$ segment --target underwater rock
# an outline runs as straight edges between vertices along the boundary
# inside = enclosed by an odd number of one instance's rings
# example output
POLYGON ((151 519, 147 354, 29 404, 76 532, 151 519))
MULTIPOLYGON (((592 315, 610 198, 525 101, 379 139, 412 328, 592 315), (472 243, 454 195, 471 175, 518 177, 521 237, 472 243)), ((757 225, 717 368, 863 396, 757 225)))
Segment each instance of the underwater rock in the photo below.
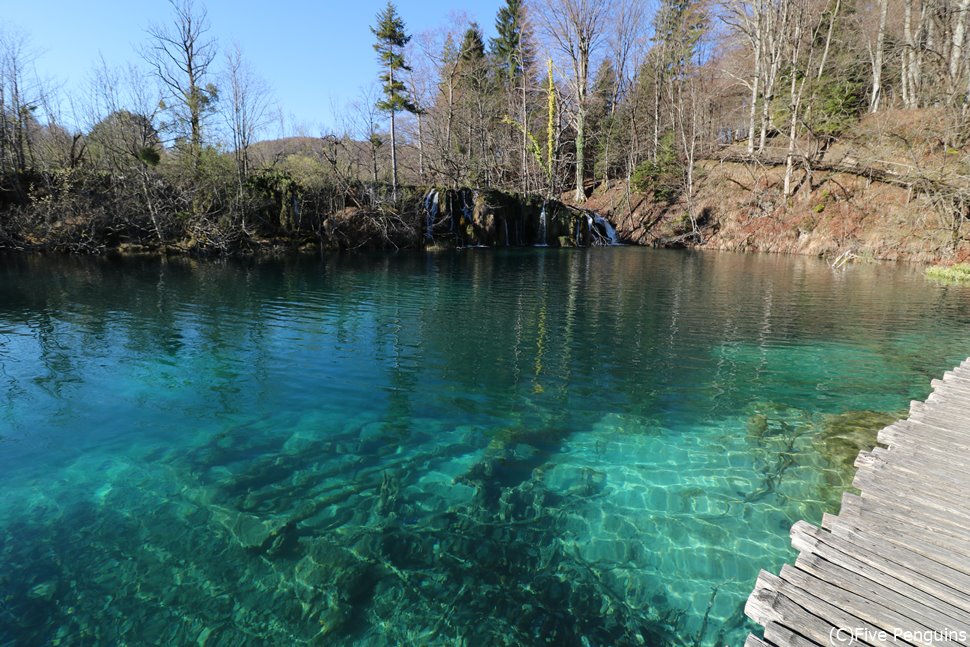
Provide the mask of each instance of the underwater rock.
POLYGON ((252 551, 266 551, 274 553, 279 551, 288 540, 288 531, 292 529, 292 524, 284 519, 277 519, 263 520, 253 515, 228 509, 218 506, 212 506, 213 519, 227 529, 232 537, 242 548, 252 551))
POLYGON ((822 453, 831 464, 844 468, 849 475, 853 472, 854 462, 860 451, 869 450, 878 444, 877 437, 879 430, 906 416, 905 412, 889 413, 865 410, 828 415, 824 416, 818 438, 822 453))
POLYGON ((28 594, 29 598, 49 601, 54 597, 57 588, 56 583, 48 581, 40 583, 31 588, 28 594))
POLYGON ((294 576, 298 583, 318 594, 311 600, 311 606, 317 610, 317 622, 321 628, 319 637, 327 636, 342 629, 344 625, 370 603, 379 575, 375 565, 360 558, 350 551, 319 538, 308 545, 306 555, 295 565, 294 576))

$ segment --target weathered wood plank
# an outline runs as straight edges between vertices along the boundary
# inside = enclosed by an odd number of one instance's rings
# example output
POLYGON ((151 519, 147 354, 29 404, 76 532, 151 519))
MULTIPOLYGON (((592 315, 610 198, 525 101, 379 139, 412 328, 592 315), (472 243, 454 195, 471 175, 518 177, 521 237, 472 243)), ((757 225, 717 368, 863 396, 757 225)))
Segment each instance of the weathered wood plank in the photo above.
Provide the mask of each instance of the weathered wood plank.
POLYGON ((798 634, 783 626, 773 623, 769 623, 765 628, 765 637, 771 644, 788 647, 820 647, 823 645, 830 647, 830 642, 820 643, 814 642, 798 634))
POLYGON ((873 493, 884 492, 889 496, 915 504, 933 507, 940 512, 951 514, 965 522, 970 523, 970 511, 961 510, 961 502, 952 500, 945 493, 918 489, 912 482, 908 482, 901 479, 884 482, 874 478, 867 472, 858 472, 853 482, 853 486, 860 490, 869 490, 873 493))
POLYGON ((766 629, 764 640, 751 636, 745 647, 848 644, 902 644, 904 637, 910 644, 925 647, 941 642, 939 632, 948 633, 949 643, 970 647, 970 358, 931 383, 932 391, 924 402, 911 402, 908 419, 889 425, 878 433, 877 441, 886 446, 859 453, 853 485, 861 495, 844 494, 840 515, 823 515, 823 530, 801 521, 791 528, 792 545, 800 552, 794 566, 784 565, 779 578, 762 571, 744 611, 766 629), (862 631, 862 635, 833 636, 839 631, 862 631))
POLYGON ((931 529, 919 519, 907 518, 903 515, 891 516, 884 514, 864 513, 861 508, 854 508, 844 505, 839 516, 823 515, 822 528, 832 531, 835 524, 842 523, 850 524, 857 529, 866 529, 886 535, 890 534, 899 536, 892 539, 897 543, 907 542, 912 539, 930 544, 938 548, 953 551, 970 562, 970 542, 967 535, 955 535, 948 529, 939 530, 931 529))
POLYGON ((909 600, 911 605, 920 606, 927 618, 935 618, 939 626, 970 626, 970 614, 882 572, 845 555, 837 554, 832 561, 812 553, 801 553, 796 560, 796 567, 820 577, 828 576, 833 568, 844 574, 846 579, 853 582, 863 582, 862 587, 865 591, 870 586, 881 586, 885 598, 886 591, 890 591, 909 600))
MULTIPOLYGON (((892 586, 886 586, 868 577, 868 573, 859 574, 824 560, 806 560, 802 562, 796 561, 796 572, 799 570, 821 580, 825 586, 834 586, 844 590, 849 594, 857 595, 906 619, 900 624, 893 624, 894 628, 936 631, 961 627, 970 628, 970 620, 965 619, 967 614, 956 613, 963 618, 955 618, 942 612, 937 603, 929 604, 912 598, 905 593, 899 591, 899 581, 892 586)), ((880 620, 870 619, 871 623, 883 626, 880 620)), ((891 620, 891 616, 883 614, 881 620, 891 620)), ((821 591, 820 587, 814 587, 813 592, 821 591)), ((786 579, 784 570, 781 578, 786 579)), ((804 583, 807 588, 812 583, 804 583)), ((831 602, 836 598, 828 598, 831 602)), ((966 644, 966 640, 959 643, 966 644)))
POLYGON ((925 509, 916 509, 903 506, 891 506, 870 497, 846 493, 843 496, 840 516, 856 516, 871 523, 883 523, 894 528, 910 526, 929 540, 941 542, 945 545, 959 542, 964 545, 970 542, 970 527, 954 522, 953 517, 933 515, 925 509))
MULTIPOLYGON (((923 629, 932 630, 932 627, 919 624, 912 618, 890 608, 877 596, 864 596, 842 587, 839 582, 831 582, 786 564, 781 569, 781 579, 792 585, 781 591, 797 602, 808 601, 810 596, 827 602, 814 608, 806 607, 816 615, 822 617, 835 626, 845 628, 866 628, 878 634, 880 630, 892 635, 901 628, 919 633, 923 629), (831 613, 830 609, 836 609, 838 613, 831 613)), ((915 644, 930 647, 932 641, 921 639, 912 641, 915 644)), ((892 641, 873 639, 878 644, 888 644, 892 641)))
POLYGON ((749 634, 744 644, 744 647, 770 647, 770 645, 759 638, 753 634, 749 634))
MULTIPOLYGON (((830 637, 845 626, 829 623, 789 597, 790 592, 800 593, 790 586, 787 591, 783 591, 784 585, 781 579, 762 570, 757 582, 755 592, 749 599, 745 607, 745 613, 756 622, 766 627, 766 638, 771 639, 767 631, 767 624, 772 623, 789 629, 819 645, 829 644, 830 637)), ((850 628, 863 621, 841 612, 850 628)), ((874 647, 880 643, 873 641, 862 641, 862 644, 874 647)))

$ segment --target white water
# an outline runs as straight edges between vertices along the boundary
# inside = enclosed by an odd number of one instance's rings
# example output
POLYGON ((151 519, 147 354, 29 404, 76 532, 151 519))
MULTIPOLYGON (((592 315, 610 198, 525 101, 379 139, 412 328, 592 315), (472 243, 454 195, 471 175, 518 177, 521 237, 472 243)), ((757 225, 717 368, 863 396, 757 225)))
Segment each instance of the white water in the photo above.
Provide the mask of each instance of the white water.
POLYGON ((547 247, 547 223, 546 208, 545 204, 544 204, 540 214, 540 239, 542 241, 535 246, 547 247))
POLYGON ((593 223, 600 225, 605 233, 610 245, 619 245, 619 240, 615 228, 610 224, 608 220, 597 214, 593 214, 592 219, 593 223))

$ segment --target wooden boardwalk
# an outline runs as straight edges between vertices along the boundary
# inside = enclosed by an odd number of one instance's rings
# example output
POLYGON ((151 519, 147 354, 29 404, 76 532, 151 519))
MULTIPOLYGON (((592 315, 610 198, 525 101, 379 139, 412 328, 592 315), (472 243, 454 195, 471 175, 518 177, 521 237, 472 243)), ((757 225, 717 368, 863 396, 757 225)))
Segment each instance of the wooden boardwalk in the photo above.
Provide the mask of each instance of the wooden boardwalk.
POLYGON ((912 402, 909 418, 891 425, 879 432, 878 441, 888 447, 859 453, 854 483, 862 495, 844 494, 840 515, 824 515, 821 529, 799 520, 791 529, 792 545, 800 552, 794 565, 784 565, 779 576, 762 571, 744 610, 748 616, 764 627, 764 640, 749 635, 745 647, 821 645, 970 645, 970 359, 932 383, 934 390, 925 402, 912 402))

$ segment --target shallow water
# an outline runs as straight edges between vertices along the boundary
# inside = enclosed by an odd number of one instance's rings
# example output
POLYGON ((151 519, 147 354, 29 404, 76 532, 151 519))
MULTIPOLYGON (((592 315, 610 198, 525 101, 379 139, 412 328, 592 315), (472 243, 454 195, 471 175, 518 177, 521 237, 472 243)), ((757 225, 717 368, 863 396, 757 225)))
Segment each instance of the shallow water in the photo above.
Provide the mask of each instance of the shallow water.
POLYGON ((791 558, 790 524, 836 510, 858 448, 874 441, 873 429, 929 392, 929 381, 970 354, 970 290, 927 283, 918 268, 871 264, 836 272, 812 259, 626 249, 467 251, 452 254, 365 256, 255 263, 0 257, 0 620, 0 645, 206 644, 741 645, 750 626, 741 610, 760 568, 774 571, 791 558))

